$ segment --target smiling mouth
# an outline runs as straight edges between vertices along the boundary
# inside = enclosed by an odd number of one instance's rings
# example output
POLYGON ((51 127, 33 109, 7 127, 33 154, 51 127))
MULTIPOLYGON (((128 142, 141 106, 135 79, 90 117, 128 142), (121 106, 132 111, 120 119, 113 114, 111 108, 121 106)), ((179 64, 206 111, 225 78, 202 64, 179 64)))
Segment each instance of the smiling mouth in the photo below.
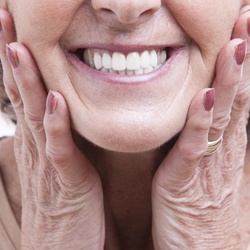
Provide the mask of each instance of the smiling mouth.
POLYGON ((139 51, 133 51, 128 53, 118 52, 116 51, 112 52, 107 50, 95 49, 77 49, 74 53, 82 62, 86 64, 92 68, 103 72, 122 75, 137 75, 149 73, 156 70, 162 66, 171 56, 173 49, 169 48, 163 49, 154 49, 139 51))

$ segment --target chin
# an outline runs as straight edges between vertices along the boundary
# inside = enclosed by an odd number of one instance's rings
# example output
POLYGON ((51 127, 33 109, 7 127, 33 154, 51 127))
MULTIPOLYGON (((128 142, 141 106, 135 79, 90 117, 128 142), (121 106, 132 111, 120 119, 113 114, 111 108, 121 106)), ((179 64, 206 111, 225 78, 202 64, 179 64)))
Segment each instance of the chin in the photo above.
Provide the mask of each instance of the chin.
POLYGON ((118 152, 129 153, 138 153, 150 151, 158 148, 173 138, 182 128, 184 124, 184 118, 182 123, 178 121, 178 126, 172 121, 157 121, 156 119, 152 119, 148 122, 142 121, 138 121, 131 123, 119 123, 119 121, 110 121, 105 123, 105 121, 100 122, 96 122, 95 126, 92 126, 92 130, 87 133, 85 132, 87 131, 80 128, 75 128, 78 133, 83 137, 93 144, 106 150, 118 152), (96 126, 96 124, 101 124, 101 126, 96 126))

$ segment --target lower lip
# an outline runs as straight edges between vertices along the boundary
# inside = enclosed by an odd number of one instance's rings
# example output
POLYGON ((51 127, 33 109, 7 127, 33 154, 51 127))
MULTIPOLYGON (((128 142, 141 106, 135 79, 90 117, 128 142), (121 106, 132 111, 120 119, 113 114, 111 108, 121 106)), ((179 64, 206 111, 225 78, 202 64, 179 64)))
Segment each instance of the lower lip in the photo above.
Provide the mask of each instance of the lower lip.
POLYGON ((155 70, 151 72, 146 74, 134 75, 122 75, 109 73, 100 71, 93 68, 89 66, 80 60, 75 54, 70 52, 68 55, 69 55, 69 59, 78 70, 86 75, 87 75, 92 78, 94 78, 100 81, 115 84, 141 84, 146 83, 150 81, 152 81, 164 75, 166 77, 167 75, 171 70, 175 64, 179 57, 181 57, 183 51, 184 53, 184 47, 179 47, 173 51, 171 56, 162 66, 155 70))

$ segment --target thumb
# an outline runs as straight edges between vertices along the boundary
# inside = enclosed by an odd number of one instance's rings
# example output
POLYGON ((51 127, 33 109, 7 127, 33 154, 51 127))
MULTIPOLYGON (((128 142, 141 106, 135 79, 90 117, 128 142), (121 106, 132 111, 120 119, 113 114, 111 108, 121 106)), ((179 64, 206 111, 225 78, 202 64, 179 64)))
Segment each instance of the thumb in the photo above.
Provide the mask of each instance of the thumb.
POLYGON ((85 185, 91 185, 97 181, 95 181, 97 174, 89 161, 86 156, 82 154, 75 144, 72 137, 70 125, 70 118, 68 109, 66 103, 64 99, 60 93, 54 91, 50 91, 47 98, 46 105, 46 110, 44 118, 44 125, 46 136, 46 155, 49 160, 57 170, 63 183, 67 183, 67 185, 73 186, 77 186, 78 184, 85 185))
POLYGON ((169 191, 176 191, 188 184, 193 176, 196 167, 197 167, 207 148, 208 134, 212 122, 212 118, 214 98, 214 89, 204 89, 195 96, 190 106, 186 123, 175 145, 164 160, 156 173, 154 180, 154 183, 169 191))

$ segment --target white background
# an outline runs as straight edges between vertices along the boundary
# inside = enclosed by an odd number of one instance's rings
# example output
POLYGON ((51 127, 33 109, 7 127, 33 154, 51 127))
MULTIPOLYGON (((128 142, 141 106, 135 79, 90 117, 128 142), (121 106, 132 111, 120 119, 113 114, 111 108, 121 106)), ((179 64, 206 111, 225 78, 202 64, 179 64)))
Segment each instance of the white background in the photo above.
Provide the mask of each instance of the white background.
POLYGON ((0 138, 5 136, 9 136, 14 134, 15 130, 15 125, 13 123, 0 113, 0 138))

